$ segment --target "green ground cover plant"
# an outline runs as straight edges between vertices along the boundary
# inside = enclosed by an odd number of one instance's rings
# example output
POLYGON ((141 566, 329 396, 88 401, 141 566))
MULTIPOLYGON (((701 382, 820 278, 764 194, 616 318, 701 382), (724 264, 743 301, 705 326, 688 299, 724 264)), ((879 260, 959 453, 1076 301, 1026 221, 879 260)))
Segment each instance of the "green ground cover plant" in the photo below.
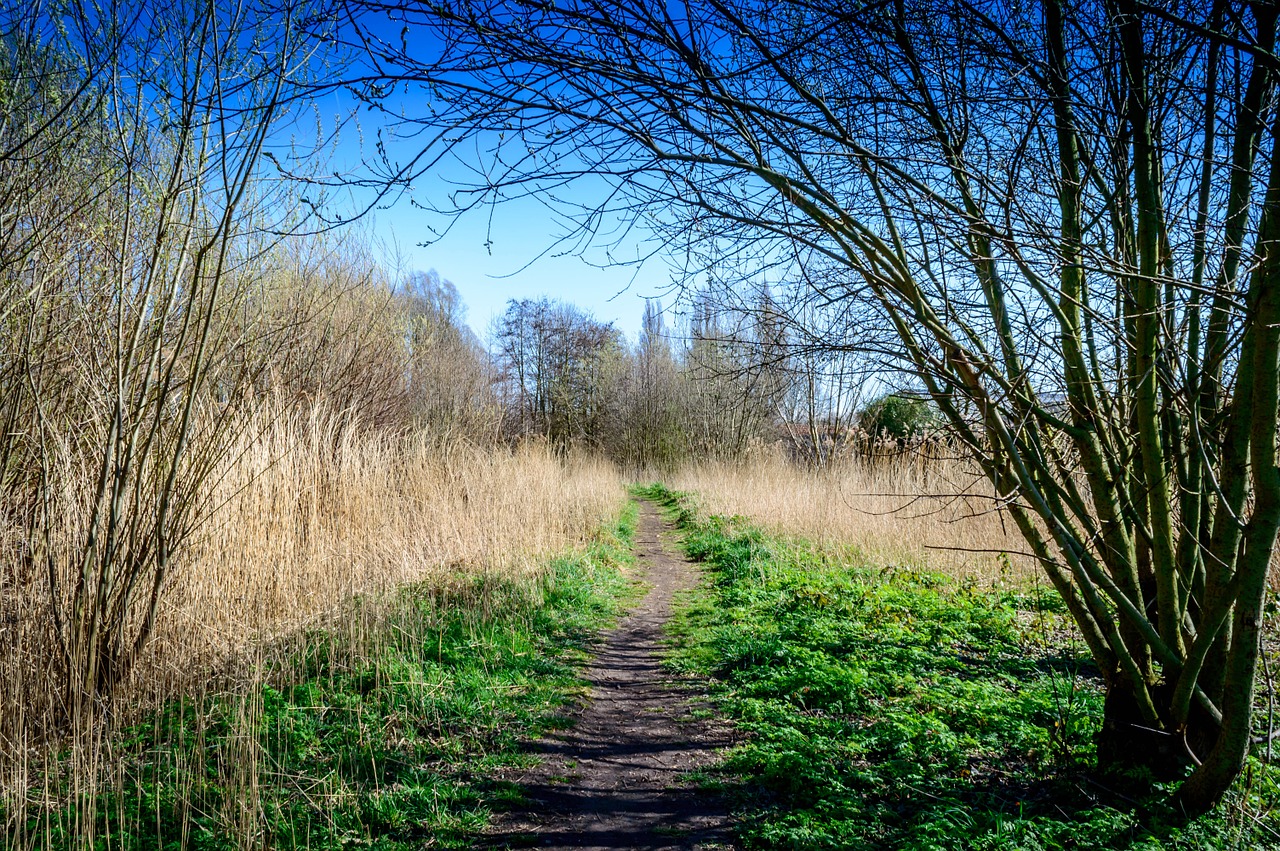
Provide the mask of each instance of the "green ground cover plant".
POLYGON ((117 757, 95 790, 58 788, 59 760, 54 758, 24 820, 9 819, 8 847, 132 849, 347 848, 406 849, 470 847, 495 807, 519 798, 516 786, 496 778, 502 768, 522 765, 521 743, 566 722, 561 712, 582 685, 577 672, 592 638, 616 616, 632 591, 620 568, 630 559, 636 511, 633 505, 587 549, 556 559, 538 581, 459 575, 453 582, 404 587, 389 600, 353 601, 336 628, 312 630, 297 643, 301 649, 268 666, 252 684, 175 702, 119 735, 109 750, 117 757))
POLYGON ((1168 791, 1145 776, 1097 776, 1093 738, 1101 722, 1103 693, 1085 647, 1075 639, 1060 602, 1046 589, 981 588, 918 569, 869 565, 853 550, 843 553, 765 535, 740 518, 700 517, 688 498, 654 485, 642 493, 667 505, 680 524, 687 553, 707 566, 708 580, 685 604, 673 630, 674 666, 713 679, 717 705, 743 732, 745 742, 731 752, 720 770, 739 785, 740 839, 745 849, 1174 849, 1280 847, 1280 820, 1273 811, 1280 773, 1255 758, 1224 804, 1208 816, 1186 823, 1168 805, 1168 791))

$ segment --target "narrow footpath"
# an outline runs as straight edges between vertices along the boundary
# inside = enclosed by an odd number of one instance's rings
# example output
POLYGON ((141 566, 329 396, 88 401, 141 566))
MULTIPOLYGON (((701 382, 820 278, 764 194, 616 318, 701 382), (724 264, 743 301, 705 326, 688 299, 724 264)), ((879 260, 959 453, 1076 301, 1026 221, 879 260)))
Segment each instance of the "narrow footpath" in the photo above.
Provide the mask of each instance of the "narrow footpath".
POLYGON ((581 851, 730 849, 727 811, 720 797, 687 782, 685 774, 714 763, 716 751, 731 744, 728 725, 691 717, 691 692, 661 666, 663 627, 670 616, 673 596, 697 582, 697 569, 676 552, 668 530, 653 504, 642 501, 636 539, 636 577, 651 590, 603 641, 599 653, 584 673, 592 688, 572 727, 536 744, 542 763, 514 779, 522 784, 531 806, 499 817, 485 846, 491 848, 548 848, 581 851))

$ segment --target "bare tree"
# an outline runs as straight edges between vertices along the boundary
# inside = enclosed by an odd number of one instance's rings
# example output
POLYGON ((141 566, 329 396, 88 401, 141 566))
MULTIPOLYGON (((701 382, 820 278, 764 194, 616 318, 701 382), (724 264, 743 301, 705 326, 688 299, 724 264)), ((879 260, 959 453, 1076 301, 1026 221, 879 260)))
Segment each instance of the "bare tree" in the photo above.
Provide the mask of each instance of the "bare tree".
POLYGON ((877 370, 875 320, 871 318, 871 328, 864 325, 867 317, 858 311, 850 312, 850 302, 829 302, 810 292, 798 293, 793 286, 788 292, 792 297, 784 312, 796 385, 783 417, 798 455, 821 468, 845 450, 855 436, 854 429, 868 389, 877 370))
POLYGON ((491 362, 481 343, 465 322, 465 308, 453 283, 431 270, 425 273, 412 273, 404 282, 400 296, 406 305, 411 364, 411 389, 417 414, 422 423, 445 446, 458 439, 484 440, 496 437, 498 416, 491 362))
POLYGON ((230 440, 251 378, 243 351, 255 328, 239 314, 263 250, 280 230, 297 224, 295 208, 260 179, 274 127, 309 70, 311 45, 299 24, 306 10, 247 3, 230 8, 181 1, 128 6, 10 4, 1 9, 7 114, 0 130, 0 186, 6 197, 0 277, 4 292, 0 369, 5 417, 3 503, 10 522, 27 528, 16 559, 47 587, 53 647, 50 672, 61 681, 64 715, 73 722, 92 721, 128 676, 151 635, 159 605, 183 545, 212 508, 207 483, 230 440))
POLYGON ((606 443, 608 453, 626 468, 645 472, 671 467, 684 456, 684 425, 680 408, 682 373, 666 327, 662 305, 657 300, 646 300, 639 337, 630 358, 625 382, 616 389, 621 396, 616 405, 616 414, 610 423, 610 435, 606 443))
POLYGON ((1211 807, 1239 773, 1249 748, 1262 604, 1280 516, 1280 471, 1276 467, 1277 354, 1280 350, 1280 157, 1275 157, 1276 8, 1267 2, 1181 2, 1157 8, 1129 0, 840 4, 703 0, 682 4, 596 2, 449 2, 429 4, 353 2, 354 22, 391 18, 411 35, 389 42, 363 32, 378 63, 375 84, 413 86, 426 103, 405 129, 434 134, 435 145, 394 171, 407 181, 422 164, 470 156, 480 180, 445 212, 511 196, 538 195, 580 223, 584 235, 608 217, 639 215, 669 244, 687 247, 692 263, 845 271, 822 276, 826 299, 864 299, 897 334, 897 360, 915 373, 984 469, 1078 624, 1108 683, 1104 754, 1126 761, 1192 769, 1177 798, 1192 813, 1211 807))
POLYGON ((787 349, 781 317, 766 290, 750 286, 732 295, 718 287, 697 292, 682 355, 682 409, 686 421, 687 453, 695 457, 742 458, 750 447, 770 440, 791 383, 786 367, 787 349))
POLYGON ((609 323, 599 323, 574 306, 544 298, 509 301, 506 312, 497 321, 494 332, 498 363, 505 374, 515 435, 541 435, 562 451, 576 442, 594 445, 599 441, 611 397, 613 372, 622 348, 617 330, 609 323))

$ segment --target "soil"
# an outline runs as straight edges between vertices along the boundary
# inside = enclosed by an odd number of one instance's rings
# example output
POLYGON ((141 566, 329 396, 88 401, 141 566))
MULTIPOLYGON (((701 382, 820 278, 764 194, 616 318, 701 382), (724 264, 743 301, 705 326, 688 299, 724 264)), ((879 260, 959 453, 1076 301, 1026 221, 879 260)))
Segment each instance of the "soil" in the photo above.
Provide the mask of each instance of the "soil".
POLYGON ((722 796, 701 787, 687 775, 716 762, 716 752, 732 743, 731 727, 708 717, 707 704, 699 702, 695 689, 662 666, 663 628, 671 613, 673 597, 698 582, 698 570, 675 552, 669 531, 653 505, 642 502, 636 538, 636 577, 650 589, 634 609, 602 641, 599 652, 583 674, 591 686, 586 702, 575 711, 573 726, 532 746, 541 757, 537 766, 512 779, 523 785, 527 806, 499 817, 485 845, 489 848, 542 848, 596 851, 680 849, 732 849, 727 808, 722 796))

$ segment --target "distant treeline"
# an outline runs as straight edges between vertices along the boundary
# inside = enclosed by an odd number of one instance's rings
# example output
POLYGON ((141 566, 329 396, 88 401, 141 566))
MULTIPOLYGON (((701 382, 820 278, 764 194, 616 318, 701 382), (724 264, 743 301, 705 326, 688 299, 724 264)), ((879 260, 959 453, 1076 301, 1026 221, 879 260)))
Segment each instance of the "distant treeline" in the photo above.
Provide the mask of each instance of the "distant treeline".
POLYGON ((742 457, 754 447, 782 443, 797 459, 820 463, 843 451, 878 451, 931 433, 938 424, 928 404, 916 396, 888 393, 866 399, 867 375, 849 353, 805 350, 787 331, 794 321, 764 290, 747 308, 722 305, 708 292, 698 293, 684 322, 668 328, 660 302, 647 301, 638 338, 633 345, 612 323, 602 322, 572 304, 547 298, 512 300, 492 328, 486 352, 459 321, 456 288, 433 272, 413 277, 405 295, 413 305, 414 327, 433 328, 426 336, 435 346, 423 360, 419 407, 429 428, 443 434, 496 435, 508 441, 539 437, 562 451, 576 446, 600 452, 628 469, 668 468, 693 459, 742 457), (489 374, 490 395, 475 392, 489 374))

